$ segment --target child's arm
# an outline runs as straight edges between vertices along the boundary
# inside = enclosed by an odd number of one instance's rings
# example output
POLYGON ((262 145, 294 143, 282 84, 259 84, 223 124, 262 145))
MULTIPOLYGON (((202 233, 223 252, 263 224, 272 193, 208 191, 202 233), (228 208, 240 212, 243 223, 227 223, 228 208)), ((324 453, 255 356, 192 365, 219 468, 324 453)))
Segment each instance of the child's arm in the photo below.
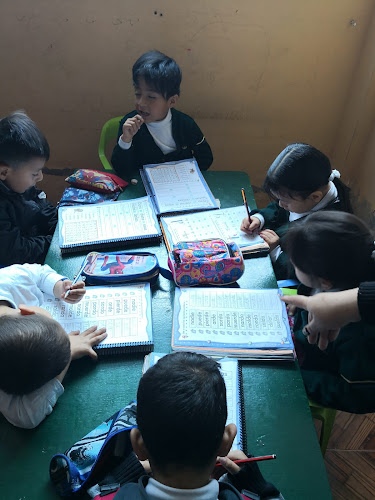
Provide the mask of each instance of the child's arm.
POLYGON ((18 227, 12 226, 9 221, 5 221, 3 217, 0 221, 0 239, 1 243, 0 248, 0 265, 5 266, 16 264, 22 264, 28 262, 43 263, 47 254, 52 239, 52 235, 42 236, 38 236, 28 237, 22 236, 21 232, 18 227))
POLYGON ((230 452, 227 457, 219 457, 219 461, 228 472, 224 479, 231 484, 240 492, 243 490, 247 490, 256 495, 261 499, 265 498, 270 499, 283 499, 283 497, 278 489, 271 483, 265 480, 258 466, 257 462, 247 462, 240 467, 231 460, 244 459, 248 457, 245 454, 239 450, 235 450, 230 452))
POLYGON ((319 293, 309 297, 301 295, 289 296, 280 297, 282 301, 308 311, 311 319, 305 327, 309 333, 307 339, 310 344, 316 344, 318 341, 318 346, 321 350, 325 350, 330 342, 334 341, 338 336, 341 328, 350 322, 357 322, 361 320, 357 302, 358 288, 339 292, 331 292, 319 293))
POLYGON ((196 160, 201 171, 205 171, 209 168, 213 161, 213 156, 212 151, 204 135, 196 123, 192 119, 189 132, 190 138, 190 142, 193 154, 196 160))
MULTIPOLYGON (((132 175, 136 173, 139 167, 137 163, 134 146, 131 148, 131 144, 125 149, 120 147, 118 141, 113 150, 111 158, 111 163, 113 167, 119 176, 128 181, 130 180, 132 175)), ((132 120, 136 117, 130 115, 126 115, 120 122, 117 137, 117 142, 123 135, 123 128, 128 120, 132 120)), ((142 123, 139 125, 138 130, 134 131, 132 138, 135 134, 139 129, 143 122, 142 118, 142 123)), ((131 128, 135 128, 139 122, 138 122, 131 128)), ((129 138, 130 131, 128 134, 125 138, 129 138)))
POLYGON ((11 424, 17 427, 28 429, 32 429, 39 425, 44 419, 48 415, 52 412, 53 408, 56 403, 58 398, 63 394, 64 389, 59 380, 54 378, 36 390, 26 395, 13 395, 7 394, 0 390, 0 411, 11 424))
POLYGON ((78 303, 82 299, 86 292, 85 285, 83 281, 79 281, 72 285, 73 282, 69 280, 60 280, 56 282, 53 290, 53 294, 55 297, 65 301, 65 302, 73 304, 74 303, 78 303), (69 293, 66 297, 66 291, 69 291, 69 293))
POLYGON ((260 233, 259 234, 269 246, 271 251, 278 247, 280 243, 280 239, 278 235, 272 230, 268 229, 267 229, 260 231, 260 233))
POLYGON ((250 221, 248 217, 245 217, 242 221, 241 225, 240 230, 246 233, 251 235, 257 232, 261 226, 261 220, 257 217, 250 217, 250 221))

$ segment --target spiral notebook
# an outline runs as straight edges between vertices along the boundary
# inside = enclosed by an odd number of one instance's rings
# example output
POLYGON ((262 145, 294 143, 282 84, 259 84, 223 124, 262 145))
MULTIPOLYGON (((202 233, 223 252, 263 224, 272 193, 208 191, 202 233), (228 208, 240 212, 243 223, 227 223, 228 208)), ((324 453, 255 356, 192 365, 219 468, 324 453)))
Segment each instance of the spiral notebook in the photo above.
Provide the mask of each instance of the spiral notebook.
POLYGON ((240 206, 223 209, 166 217, 161 217, 160 221, 166 245, 170 252, 174 245, 182 241, 191 241, 220 238, 228 242, 235 242, 240 248, 243 254, 250 254, 258 256, 267 254, 269 251, 269 245, 258 235, 249 235, 240 230, 241 222, 247 215, 246 208, 242 205, 240 206))
POLYGON ((114 354, 141 351, 150 352, 153 346, 151 307, 151 292, 149 283, 138 283, 140 284, 105 286, 91 286, 86 288, 86 294, 78 304, 69 304, 53 297, 47 297, 42 305, 67 332, 78 330, 81 332, 96 324, 98 328, 106 327, 108 336, 94 349, 100 354, 114 354))
POLYGON ((139 171, 146 191, 150 197, 155 208, 157 215, 163 215, 184 212, 191 212, 203 210, 215 209, 219 208, 217 203, 201 172, 195 159, 192 158, 175 162, 168 162, 161 164, 152 164, 146 165, 139 171))
POLYGON ((294 360, 294 348, 290 330, 288 317, 285 305, 279 298, 280 291, 276 289, 260 289, 254 290, 234 288, 210 288, 186 287, 175 290, 172 342, 172 350, 188 350, 216 356, 231 356, 244 359, 275 360, 294 360))
POLYGON ((77 206, 68 206, 59 208, 58 215, 59 221, 58 225, 59 243, 62 253, 97 249, 101 248, 124 247, 141 243, 150 244, 161 240, 161 233, 157 218, 150 198, 146 196, 141 198, 111 202, 105 202, 100 204, 77 206))
MULTIPOLYGON (((224 358, 217 361, 221 367, 221 372, 225 382, 226 387, 227 405, 227 409, 228 413, 226 425, 230 423, 235 423, 237 427, 237 434, 233 444, 232 449, 240 449, 247 455, 247 443, 245 419, 242 371, 242 366, 240 360, 224 358)), ((145 356, 145 358, 142 372, 143 374, 161 358, 167 354, 153 352, 145 356)))

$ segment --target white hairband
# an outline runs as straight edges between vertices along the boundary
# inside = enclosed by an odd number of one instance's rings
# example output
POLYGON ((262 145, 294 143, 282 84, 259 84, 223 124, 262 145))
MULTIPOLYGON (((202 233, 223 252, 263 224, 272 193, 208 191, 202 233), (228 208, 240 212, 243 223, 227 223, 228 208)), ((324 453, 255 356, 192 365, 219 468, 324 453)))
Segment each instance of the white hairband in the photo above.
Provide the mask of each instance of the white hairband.
POLYGON ((334 169, 333 169, 330 175, 329 180, 329 181, 333 181, 334 178, 340 178, 341 176, 340 172, 338 170, 334 169))

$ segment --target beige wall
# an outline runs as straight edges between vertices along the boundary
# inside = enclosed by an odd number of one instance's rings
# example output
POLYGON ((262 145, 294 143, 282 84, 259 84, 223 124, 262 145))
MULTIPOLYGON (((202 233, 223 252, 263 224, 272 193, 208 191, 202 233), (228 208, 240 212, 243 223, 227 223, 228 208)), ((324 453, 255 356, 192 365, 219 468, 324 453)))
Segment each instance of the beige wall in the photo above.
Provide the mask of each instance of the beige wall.
MULTIPOLYGON (((109 118, 133 110, 131 67, 136 58, 148 49, 158 49, 177 59, 183 70, 182 93, 178 108, 194 117, 210 142, 215 156, 213 168, 220 170, 246 170, 254 185, 260 185, 268 165, 285 144, 296 141, 309 142, 330 155, 346 181, 354 184, 356 192, 366 197, 369 207, 375 208, 373 169, 356 167, 344 151, 353 131, 353 122, 362 116, 345 112, 349 104, 357 110, 352 94, 366 77, 368 86, 375 90, 366 68, 375 62, 367 43, 375 4, 370 0, 162 0, 152 3, 148 0, 4 0, 0 3, 1 115, 23 107, 45 132, 53 152, 48 166, 56 169, 84 167, 99 168, 97 148, 101 126, 109 118), (358 75, 363 50, 367 50, 366 63, 358 75)), ((367 113, 360 132, 364 152, 371 157, 368 143, 374 108, 362 103, 362 111, 367 113)), ((48 182, 49 191, 58 185, 58 176, 48 182)))

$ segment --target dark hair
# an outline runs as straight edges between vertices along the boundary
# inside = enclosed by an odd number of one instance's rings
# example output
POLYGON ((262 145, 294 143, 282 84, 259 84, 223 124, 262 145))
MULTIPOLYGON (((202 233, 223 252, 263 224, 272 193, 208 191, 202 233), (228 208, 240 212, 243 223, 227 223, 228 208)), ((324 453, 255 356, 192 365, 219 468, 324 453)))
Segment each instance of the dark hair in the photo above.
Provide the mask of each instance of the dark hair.
POLYGON ((147 450, 158 468, 165 469, 168 465, 198 467, 207 466, 215 456, 222 440, 227 417, 226 392, 224 380, 219 370, 219 364, 212 359, 192 352, 178 352, 163 357, 150 369, 146 372, 140 380, 137 397, 137 422, 147 450))
POLYGON ((356 287, 363 281, 371 281, 375 279, 375 263, 371 255, 374 250, 374 238, 366 224, 355 215, 337 211, 319 211, 306 217, 298 224, 288 230, 283 242, 283 247, 287 252, 293 264, 303 272, 314 278, 322 278, 331 281, 334 288, 347 289, 356 287))
POLYGON ((61 373, 68 363, 70 358, 70 342, 68 336, 56 321, 41 314, 36 314, 25 316, 7 314, 0 317, 0 388, 7 393, 20 395, 27 394, 37 389, 61 373))
MULTIPOLYGON (((314 147, 307 144, 299 143, 294 143, 286 147, 276 158, 269 168, 263 187, 266 192, 272 196, 272 193, 286 194, 292 198, 298 196, 304 199, 319 188, 328 184, 332 171, 330 161, 326 155, 314 147)), ((339 197, 345 211, 352 212, 349 196, 350 189, 341 181, 335 177, 333 181, 337 189, 339 197)))
POLYGON ((169 99, 173 95, 180 95, 180 87, 182 76, 181 69, 173 59, 158 51, 151 51, 142 55, 135 63, 132 68, 133 82, 133 86, 139 86, 139 78, 143 78, 148 85, 157 92, 161 94, 165 99, 169 99))
POLYGON ((50 151, 48 143, 44 135, 34 122, 22 111, 16 111, 0 120, 0 164, 5 164, 13 168, 19 167, 23 163, 31 160, 34 158, 43 158, 47 161, 49 159, 50 151))

